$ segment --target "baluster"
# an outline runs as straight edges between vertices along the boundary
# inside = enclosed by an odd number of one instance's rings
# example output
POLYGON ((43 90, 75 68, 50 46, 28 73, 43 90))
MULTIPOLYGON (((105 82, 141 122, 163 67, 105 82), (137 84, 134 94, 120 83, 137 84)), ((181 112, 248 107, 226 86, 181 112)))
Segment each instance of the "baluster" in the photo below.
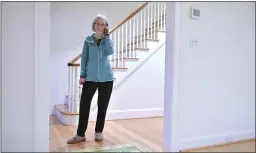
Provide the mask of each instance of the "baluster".
MULTIPOLYGON (((111 61, 111 66, 115 65, 114 55, 115 53, 115 47, 113 45, 114 50, 113 54, 111 55, 112 63, 111 61)), ((110 36, 110 38, 114 44, 113 33, 112 33, 108 36, 110 36)))
POLYGON ((69 67, 71 68, 71 76, 70 83, 71 87, 70 94, 69 109, 69 112, 72 112, 72 108, 73 94, 73 66, 69 67))
POLYGON ((146 9, 147 8, 143 9, 144 19, 143 17, 143 21, 144 25, 143 23, 144 27, 143 25, 144 28, 143 31, 143 35, 144 43, 143 47, 146 48, 146 9))
POLYGON ((75 80, 74 82, 75 79, 74 74, 75 76, 74 71, 74 66, 72 66, 72 95, 71 108, 71 112, 73 112, 73 107, 75 98, 74 94, 75 94, 74 90, 75 92, 75 80))
POLYGON ((150 21, 151 25, 150 23, 151 29, 151 37, 149 38, 153 39, 153 23, 152 25, 153 21, 153 2, 150 3, 151 5, 150 4, 151 8, 150 6, 151 14, 151 18, 150 16, 151 19, 150 21))
POLYGON ((147 31, 148 35, 147 33, 147 39, 149 39, 150 23, 150 2, 147 7, 147 31))
MULTIPOLYGON (((127 59, 128 47, 127 48, 128 41, 127 36, 128 38, 127 34, 128 36, 128 23, 124 24, 126 25, 125 28, 126 26, 125 30, 126 34, 125 33, 126 38, 125 39, 125 44, 124 42, 125 45, 124 46, 126 51, 124 52, 126 53, 125 56, 127 59)), ((129 22, 128 20, 127 22, 129 22)))
POLYGON ((117 63, 117 67, 119 67, 119 58, 120 54, 119 56, 120 52, 120 48, 119 45, 120 47, 120 42, 119 29, 117 29, 117 55, 116 59, 115 59, 117 63))
POLYGON ((136 31, 135 27, 136 29, 135 24, 136 20, 134 16, 133 21, 133 46, 132 44, 133 49, 132 56, 130 57, 134 57, 135 47, 135 29, 136 31))
MULTIPOLYGON (((129 37, 129 43, 130 45, 129 46, 130 49, 129 49, 129 57, 131 56, 132 46, 131 46, 131 43, 132 43, 132 36, 131 35, 132 35, 132 24, 131 24, 132 23, 132 19, 129 20, 129 23, 130 23, 130 30, 129 30, 130 35, 129 35, 130 37, 129 37)), ((127 55, 128 55, 128 54, 127 55)), ((128 57, 128 56, 127 57, 128 57)))
POLYGON ((116 59, 118 55, 118 51, 117 44, 118 44, 117 39, 118 41, 117 36, 117 31, 114 31, 114 35, 115 45, 114 43, 115 49, 115 54, 114 59, 115 63, 114 67, 117 67, 117 63, 116 59))
POLYGON ((69 73, 68 78, 69 85, 68 88, 68 109, 70 112, 71 108, 70 110, 71 102, 71 92, 72 94, 71 90, 72 86, 71 81, 71 66, 69 66, 68 69, 68 75, 69 73))
POLYGON ((140 18, 140 22, 138 23, 140 27, 139 30, 140 28, 140 46, 139 44, 140 47, 138 48, 142 48, 143 43, 142 42, 142 11, 139 12, 140 18))
POLYGON ((160 23, 161 27, 160 30, 163 30, 162 21, 163 23, 163 7, 162 9, 163 2, 160 2, 160 23))
POLYGON ((121 34, 120 32, 121 36, 121 66, 124 67, 123 65, 124 65, 123 57, 124 53, 123 43, 124 41, 124 37, 123 33, 124 35, 123 28, 124 27, 122 24, 121 29, 121 34))
POLYGON ((136 45, 138 49, 139 47, 139 15, 137 13, 136 18, 137 18, 136 23, 137 34, 136 41, 137 39, 137 44, 136 45))
POLYGON ((71 112, 77 112, 77 107, 78 99, 77 95, 78 97, 78 79, 77 81, 78 77, 77 72, 78 74, 77 69, 79 67, 75 66, 74 69, 75 69, 74 78, 74 99, 73 103, 74 101, 73 106, 73 110, 72 108, 73 111, 71 112))
POLYGON ((157 4, 158 3, 154 2, 154 13, 153 11, 154 15, 154 39, 156 39, 156 29, 157 23, 156 19, 157 15, 156 17, 157 13, 156 15, 157 11, 156 13, 157 9, 156 11, 157 4))
POLYGON ((164 12, 163 24, 163 28, 165 31, 165 28, 166 24, 165 26, 166 18, 166 3, 164 1, 163 4, 164 10, 163 8, 164 12))
POLYGON ((160 2, 157 2, 157 17, 158 15, 157 26, 158 24, 157 30, 161 29, 160 28, 160 7, 159 6, 160 2))

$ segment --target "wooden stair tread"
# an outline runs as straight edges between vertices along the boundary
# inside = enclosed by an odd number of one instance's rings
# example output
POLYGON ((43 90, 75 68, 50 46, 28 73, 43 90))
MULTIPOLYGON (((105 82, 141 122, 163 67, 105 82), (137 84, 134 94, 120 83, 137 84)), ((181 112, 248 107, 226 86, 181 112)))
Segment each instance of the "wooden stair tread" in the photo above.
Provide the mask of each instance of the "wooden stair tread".
MULTIPOLYGON (((135 48, 136 51, 149 51, 149 48, 135 48)), ((123 53, 121 52, 126 53, 126 50, 122 50, 124 51, 119 51, 119 53, 123 53)), ((129 48, 127 51, 128 52, 130 52, 129 48)), ((129 44, 128 43, 128 45, 129 45, 129 44)), ((132 51, 133 53, 133 50, 132 51)))
MULTIPOLYGON (((131 57, 124 57, 123 60, 131 60, 135 61, 136 59, 136 61, 140 59, 139 58, 131 57)), ((121 58, 119 59, 112 59, 112 61, 117 60, 121 60, 121 58)))
POLYGON ((75 113, 71 112, 68 111, 68 106, 65 104, 59 104, 55 105, 55 107, 57 110, 58 111, 62 114, 67 115, 79 115, 79 113, 75 113))
MULTIPOLYGON (((159 42, 160 40, 159 39, 155 39, 147 38, 148 39, 144 39, 147 41, 159 42)), ((127 46, 134 44, 137 44, 137 40, 135 43, 132 42, 132 43, 127 44, 127 46)), ((139 43, 144 42, 144 40, 141 41, 140 39, 138 42, 139 43)))

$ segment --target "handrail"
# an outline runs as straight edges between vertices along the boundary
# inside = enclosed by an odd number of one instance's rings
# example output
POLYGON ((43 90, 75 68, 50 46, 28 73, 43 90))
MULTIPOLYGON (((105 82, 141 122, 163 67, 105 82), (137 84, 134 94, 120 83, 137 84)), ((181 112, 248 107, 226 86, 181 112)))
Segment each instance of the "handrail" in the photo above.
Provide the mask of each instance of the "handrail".
MULTIPOLYGON (((114 28, 108 33, 111 34, 113 32, 125 23, 134 16, 148 5, 148 3, 151 3, 149 2, 145 2, 145 3, 134 11, 121 22, 114 28)), ((82 53, 81 53, 75 57, 69 62, 68 63, 67 65, 70 66, 80 66, 80 64, 75 64, 76 61, 81 57, 82 53)))

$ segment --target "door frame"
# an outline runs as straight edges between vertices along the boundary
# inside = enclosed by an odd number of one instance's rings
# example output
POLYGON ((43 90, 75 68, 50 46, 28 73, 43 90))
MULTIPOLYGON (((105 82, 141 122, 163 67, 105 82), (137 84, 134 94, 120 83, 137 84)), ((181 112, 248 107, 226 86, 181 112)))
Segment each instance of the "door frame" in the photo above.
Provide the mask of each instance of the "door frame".
POLYGON ((180 42, 181 20, 181 2, 167 2, 166 28, 166 37, 165 60, 165 74, 164 97, 164 109, 163 132, 163 147, 164 151, 171 152, 179 152, 179 146, 178 115, 179 111, 178 102, 178 82, 179 54, 180 42))

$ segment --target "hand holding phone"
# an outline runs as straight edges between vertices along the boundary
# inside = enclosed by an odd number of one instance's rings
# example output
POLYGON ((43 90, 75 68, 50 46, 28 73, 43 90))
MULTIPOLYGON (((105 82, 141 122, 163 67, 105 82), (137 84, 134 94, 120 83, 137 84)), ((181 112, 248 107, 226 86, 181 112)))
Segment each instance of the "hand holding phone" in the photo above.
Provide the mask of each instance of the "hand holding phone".
POLYGON ((106 28, 104 30, 104 35, 108 35, 109 34, 109 30, 107 25, 106 28))

